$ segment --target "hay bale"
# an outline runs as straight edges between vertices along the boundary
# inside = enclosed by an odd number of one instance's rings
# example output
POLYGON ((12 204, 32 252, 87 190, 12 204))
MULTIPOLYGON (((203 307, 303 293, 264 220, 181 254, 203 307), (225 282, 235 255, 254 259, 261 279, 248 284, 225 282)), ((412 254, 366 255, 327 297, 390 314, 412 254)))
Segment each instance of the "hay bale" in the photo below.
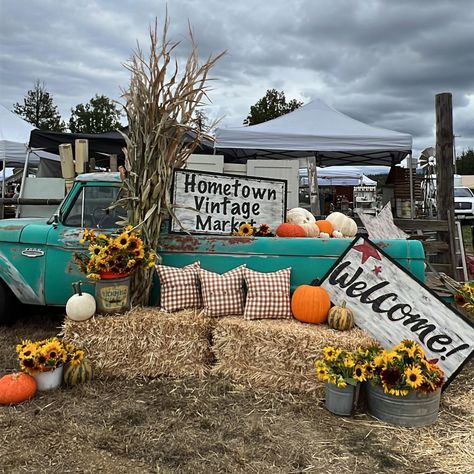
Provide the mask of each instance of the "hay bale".
POLYGON ((315 378, 314 360, 321 356, 321 349, 327 345, 337 346, 347 350, 353 350, 360 346, 364 347, 376 342, 368 334, 358 328, 343 332, 331 329, 325 325, 304 324, 296 320, 269 320, 249 321, 234 317, 228 317, 217 320, 213 333, 213 349, 216 359, 213 369, 214 373, 228 376, 234 380, 252 387, 266 387, 279 390, 313 392, 318 396, 323 396, 323 383, 315 378))
POLYGON ((85 322, 75 322, 66 318, 63 327, 64 338, 85 350, 97 373, 112 376, 124 376, 128 378, 143 376, 153 377, 164 375, 180 377, 192 375, 202 377, 208 372, 213 359, 210 344, 213 321, 209 318, 205 318, 192 311, 183 311, 171 314, 162 312, 157 308, 137 308, 123 315, 105 316, 97 316, 85 322))

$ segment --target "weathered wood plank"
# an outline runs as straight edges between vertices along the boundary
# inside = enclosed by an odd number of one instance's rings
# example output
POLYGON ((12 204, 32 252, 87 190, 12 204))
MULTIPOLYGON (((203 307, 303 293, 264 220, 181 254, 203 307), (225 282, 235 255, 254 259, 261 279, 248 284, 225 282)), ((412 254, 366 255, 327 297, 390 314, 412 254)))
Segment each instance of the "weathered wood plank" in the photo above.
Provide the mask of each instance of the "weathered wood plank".
POLYGON ((395 218, 394 223, 403 230, 406 231, 410 230, 412 231, 416 230, 425 231, 434 231, 439 232, 448 230, 448 225, 447 220, 421 219, 407 219, 395 218))

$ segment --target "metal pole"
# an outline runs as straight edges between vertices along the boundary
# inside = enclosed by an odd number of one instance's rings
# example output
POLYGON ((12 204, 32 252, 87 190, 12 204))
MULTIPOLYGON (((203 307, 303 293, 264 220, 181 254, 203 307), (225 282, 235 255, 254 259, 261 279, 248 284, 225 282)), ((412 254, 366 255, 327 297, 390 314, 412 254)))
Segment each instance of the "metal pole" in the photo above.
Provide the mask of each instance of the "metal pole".
POLYGON ((312 156, 307 156, 308 180, 309 189, 310 195, 310 199, 311 213, 316 216, 320 216, 321 212, 320 208, 319 195, 319 190, 317 178, 317 153, 312 156))
POLYGON ((412 156, 411 152, 408 156, 409 174, 410 195, 410 206, 411 210, 410 215, 411 215, 411 219, 414 219, 415 216, 414 211, 414 190, 413 177, 412 160, 412 156))
MULTIPOLYGON (((26 154, 24 168, 20 187, 19 194, 19 198, 22 198, 24 195, 24 188, 28 171, 29 157, 31 152, 31 148, 27 148, 27 152, 26 154)), ((17 205, 16 212, 17 219, 20 215, 21 207, 17 205)))
MULTIPOLYGON (((5 189, 6 171, 6 158, 4 158, 3 163, 3 174, 2 191, 2 198, 6 197, 5 196, 5 189)), ((2 217, 3 219, 3 216, 2 217)))

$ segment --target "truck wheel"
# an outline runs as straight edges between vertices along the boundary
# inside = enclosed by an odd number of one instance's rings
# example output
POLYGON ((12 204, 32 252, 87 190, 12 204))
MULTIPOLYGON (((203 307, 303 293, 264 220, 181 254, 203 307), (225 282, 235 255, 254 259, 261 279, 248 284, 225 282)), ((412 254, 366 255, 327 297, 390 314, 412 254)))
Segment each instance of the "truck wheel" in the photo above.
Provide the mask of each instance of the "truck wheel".
POLYGON ((11 323, 13 319, 12 315, 14 314, 13 307, 15 302, 14 297, 4 283, 0 280, 0 325, 5 325, 11 323))

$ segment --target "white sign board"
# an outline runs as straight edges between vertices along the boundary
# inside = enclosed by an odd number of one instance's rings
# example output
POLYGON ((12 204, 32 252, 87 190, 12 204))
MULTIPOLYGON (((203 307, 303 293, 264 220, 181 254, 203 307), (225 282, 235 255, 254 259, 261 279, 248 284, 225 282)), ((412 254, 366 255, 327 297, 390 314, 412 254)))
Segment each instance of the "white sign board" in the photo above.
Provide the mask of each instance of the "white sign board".
POLYGON ((278 225, 284 222, 286 213, 286 188, 287 184, 285 180, 279 180, 220 174, 207 173, 189 170, 175 170, 174 175, 172 194, 172 201, 176 218, 171 219, 171 232, 182 232, 183 228, 191 233, 230 235, 239 230, 240 225, 247 223, 257 227, 265 223, 274 231, 278 225))
POLYGON ((461 368, 474 354, 474 324, 443 301, 423 284, 416 280, 401 266, 369 240, 358 236, 347 250, 338 260, 321 282, 321 286, 327 290, 333 303, 339 305, 344 300, 353 311, 356 325, 370 334, 387 350, 405 339, 411 339, 423 346, 428 359, 437 359, 440 366, 444 371, 448 382, 454 377, 461 368))

